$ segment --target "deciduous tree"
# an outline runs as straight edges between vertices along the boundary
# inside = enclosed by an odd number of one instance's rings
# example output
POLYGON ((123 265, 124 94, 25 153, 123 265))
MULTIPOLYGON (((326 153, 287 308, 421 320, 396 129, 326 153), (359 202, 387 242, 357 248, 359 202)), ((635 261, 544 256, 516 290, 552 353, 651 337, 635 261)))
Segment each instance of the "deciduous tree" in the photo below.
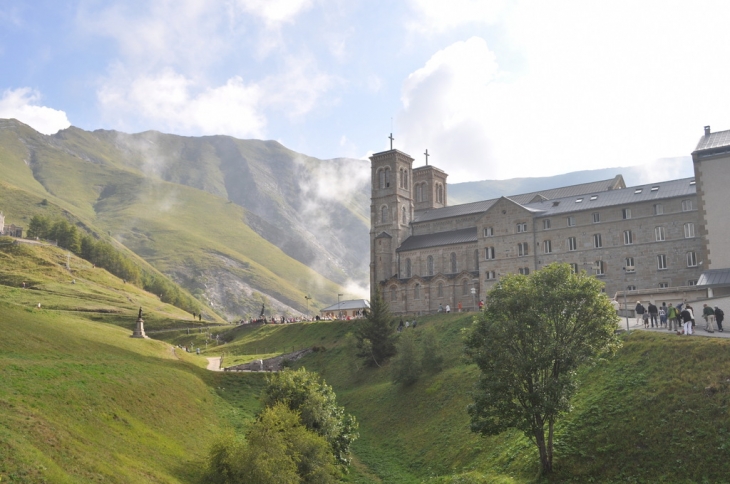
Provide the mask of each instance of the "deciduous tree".
POLYGON ((580 365, 600 355, 613 352, 619 344, 615 334, 618 318, 609 300, 601 291, 602 283, 586 273, 574 274, 568 264, 552 264, 528 276, 507 275, 488 293, 488 304, 466 339, 466 353, 481 371, 474 395, 474 403, 469 406, 472 430, 487 435, 495 435, 509 428, 519 428, 539 448, 541 473, 552 472, 554 425, 559 416, 570 410, 570 400, 576 390, 576 371, 580 365))

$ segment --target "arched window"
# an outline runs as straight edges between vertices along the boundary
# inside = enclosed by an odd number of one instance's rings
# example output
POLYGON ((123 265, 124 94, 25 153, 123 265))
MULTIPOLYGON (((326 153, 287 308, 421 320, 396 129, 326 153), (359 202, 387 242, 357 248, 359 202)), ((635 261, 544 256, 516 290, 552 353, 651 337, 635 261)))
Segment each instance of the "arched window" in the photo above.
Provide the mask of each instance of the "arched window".
POLYGON ((450 255, 450 259, 451 273, 456 273, 457 271, 457 263, 456 254, 452 252, 450 255))
POLYGON ((404 187, 407 191, 409 189, 408 178, 408 171, 406 170, 404 170, 404 187))
POLYGON ((389 168, 385 168, 384 172, 385 184, 385 188, 389 187, 390 185, 390 170, 389 168))
POLYGON ((391 301, 397 301, 397 297, 396 286, 391 286, 390 291, 390 295, 391 301))
POLYGON ((433 276, 434 274, 434 257, 429 255, 427 259, 427 272, 428 276, 433 276))
POLYGON ((400 173, 399 180, 399 186, 402 188, 406 187, 405 186, 405 170, 401 169, 400 168, 399 175, 400 173))
POLYGON ((410 278, 412 274, 411 273, 412 271, 411 262, 410 258, 407 258, 406 261, 406 278, 410 278))
POLYGON ((437 199, 438 203, 443 203, 443 185, 439 184, 437 187, 437 199))
POLYGON ((462 295, 468 295, 469 291, 468 286, 468 280, 466 279, 465 278, 462 282, 462 295))
POLYGON ((387 223, 388 221, 388 208, 387 206, 383 206, 381 209, 381 223, 387 223))
POLYGON ((418 202, 422 202, 423 200, 423 186, 422 184, 418 184, 417 186, 416 184, 416 201, 418 202))
POLYGON ((385 170, 379 170, 378 172, 379 186, 380 189, 384 189, 386 186, 386 177, 385 170))
POLYGON ((418 300, 419 298, 420 300, 420 284, 416 284, 414 288, 414 299, 418 300))
POLYGON ((438 291, 437 293, 439 298, 442 298, 444 295, 444 290, 443 283, 439 283, 438 286, 438 291))
POLYGON ((404 207, 402 207, 402 224, 406 224, 407 223, 406 208, 404 207))

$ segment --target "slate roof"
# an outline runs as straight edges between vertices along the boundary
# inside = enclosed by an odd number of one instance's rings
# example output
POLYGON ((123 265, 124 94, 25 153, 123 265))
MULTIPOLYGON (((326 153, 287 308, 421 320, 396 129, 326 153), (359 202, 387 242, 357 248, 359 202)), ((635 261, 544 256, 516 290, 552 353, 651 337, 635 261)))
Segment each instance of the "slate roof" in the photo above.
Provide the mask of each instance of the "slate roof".
POLYGON ((431 247, 455 244, 474 242, 478 240, 477 227, 470 227, 470 228, 441 232, 430 234, 411 236, 406 239, 397 250, 397 252, 421 249, 431 247))
POLYGON ((338 304, 335 304, 325 308, 321 309, 320 308, 320 312, 333 311, 346 310, 369 309, 370 307, 369 301, 362 299, 358 299, 354 300, 350 300, 342 301, 338 304))
MULTIPOLYGON (((529 204, 535 197, 539 195, 547 199, 553 199, 564 197, 596 192, 601 192, 610 190, 619 183, 623 186, 623 179, 620 174, 611 179, 539 191, 516 195, 507 197, 517 203, 523 205, 529 204)), ((484 212, 490 208, 499 198, 487 200, 423 211, 417 211, 414 216, 414 223, 418 223, 447 218, 480 213, 484 212)))
POLYGON ((730 149, 730 130, 726 130, 705 135, 701 137, 695 150, 697 152, 710 150, 715 151, 715 150, 724 151, 723 148, 730 149))
POLYGON ((612 206, 625 205, 645 201, 659 200, 684 196, 693 196, 696 192, 696 187, 694 183, 694 178, 683 178, 685 179, 674 180, 630 187, 624 189, 590 193, 528 204, 525 208, 532 209, 538 209, 544 212, 538 216, 544 217, 553 215, 612 206), (658 186, 656 190, 651 189, 658 186))
POLYGON ((730 285, 730 269, 715 269, 713 270, 703 271, 697 283, 698 286, 726 286, 730 285))

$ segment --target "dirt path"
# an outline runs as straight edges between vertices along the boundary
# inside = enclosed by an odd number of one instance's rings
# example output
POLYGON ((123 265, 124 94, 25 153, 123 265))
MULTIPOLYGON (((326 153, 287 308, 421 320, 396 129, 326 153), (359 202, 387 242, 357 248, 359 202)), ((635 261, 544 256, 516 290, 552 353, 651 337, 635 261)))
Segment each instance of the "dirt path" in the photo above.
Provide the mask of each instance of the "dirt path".
POLYGON ((207 360, 208 360, 208 364, 207 369, 211 371, 223 371, 220 367, 221 359, 221 357, 208 357, 207 360))

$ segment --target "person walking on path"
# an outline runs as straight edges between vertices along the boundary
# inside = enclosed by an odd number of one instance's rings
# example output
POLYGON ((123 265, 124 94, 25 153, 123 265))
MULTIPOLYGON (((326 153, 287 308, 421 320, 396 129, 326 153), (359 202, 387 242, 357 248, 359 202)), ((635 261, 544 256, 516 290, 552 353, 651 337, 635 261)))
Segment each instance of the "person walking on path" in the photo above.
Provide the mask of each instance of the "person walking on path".
POLYGON ((705 329, 710 332, 714 332, 715 313, 712 307, 711 307, 704 303, 703 308, 703 317, 706 321, 706 325, 705 329))
POLYGON ((652 303, 654 302, 650 302, 647 309, 649 314, 652 329, 656 326, 658 328, 659 326, 657 317, 658 315, 658 310, 657 306, 652 303))
POLYGON ((667 314, 666 310, 667 310, 666 306, 664 304, 658 309, 659 311, 659 328, 664 327, 666 327, 667 323, 667 314))
POLYGON ((667 326, 668 331, 671 331, 679 329, 678 318, 679 314, 676 308, 670 303, 668 309, 668 328, 667 326))
POLYGON ((636 325, 639 327, 644 320, 644 315, 646 311, 645 307, 642 305, 640 301, 637 301, 637 304, 635 308, 636 320, 636 325))
MULTIPOLYGON (((690 310, 686 307, 680 314, 683 321, 684 333, 686 335, 692 335, 692 316, 690 310)), ((681 334, 678 329, 678 334, 681 334)))
POLYGON ((721 308, 715 307, 714 309, 716 324, 717 322, 718 330, 719 332, 723 332, 722 323, 724 319, 724 313, 721 308))

